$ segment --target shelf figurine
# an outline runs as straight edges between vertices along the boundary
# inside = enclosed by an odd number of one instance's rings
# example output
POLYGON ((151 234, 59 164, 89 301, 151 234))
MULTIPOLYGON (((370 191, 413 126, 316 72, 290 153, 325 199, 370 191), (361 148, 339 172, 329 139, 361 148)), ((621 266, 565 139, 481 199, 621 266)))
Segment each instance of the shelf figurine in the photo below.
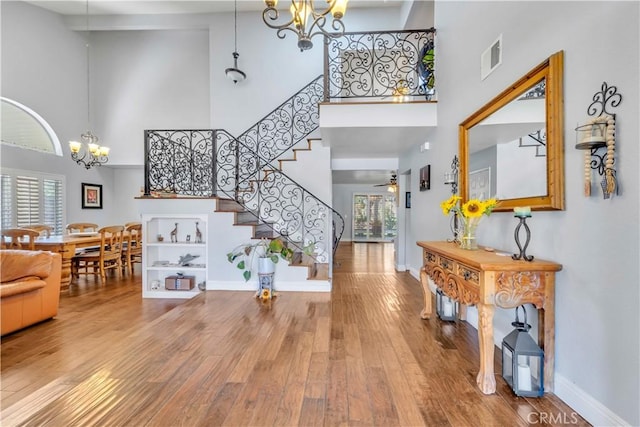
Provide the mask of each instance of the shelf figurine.
POLYGON ((202 243, 202 234, 198 226, 199 222, 195 222, 196 227, 195 242, 196 243, 202 243))
POLYGON ((178 223, 175 223, 175 228, 171 231, 170 235, 172 244, 173 243, 177 243, 178 242, 177 233, 178 227, 178 223))

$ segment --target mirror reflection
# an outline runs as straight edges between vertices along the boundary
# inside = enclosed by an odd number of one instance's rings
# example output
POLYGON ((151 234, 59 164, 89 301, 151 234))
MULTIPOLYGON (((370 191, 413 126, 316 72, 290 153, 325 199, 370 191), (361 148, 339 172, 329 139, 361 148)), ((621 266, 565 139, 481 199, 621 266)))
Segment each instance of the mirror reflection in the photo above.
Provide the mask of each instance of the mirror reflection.
POLYGON ((494 211, 508 211, 517 206, 529 206, 534 210, 545 210, 564 209, 563 110, 563 52, 559 51, 547 59, 513 84, 460 124, 460 192, 463 202, 473 198, 484 199, 495 197, 500 201, 494 211))
POLYGON ((469 130, 468 190, 469 198, 487 199, 494 196, 500 200, 547 195, 546 167, 545 85, 544 79, 523 94, 486 118, 469 130))

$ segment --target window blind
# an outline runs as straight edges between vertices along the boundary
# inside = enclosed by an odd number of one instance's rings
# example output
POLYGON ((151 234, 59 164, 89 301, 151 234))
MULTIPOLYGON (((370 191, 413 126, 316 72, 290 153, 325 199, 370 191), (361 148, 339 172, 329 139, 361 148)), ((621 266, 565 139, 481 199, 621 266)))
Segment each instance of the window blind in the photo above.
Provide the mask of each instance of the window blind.
POLYGON ((0 178, 0 198, 1 228, 12 228, 13 209, 12 182, 11 176, 3 174, 0 178))
POLYGON ((59 235, 63 234, 64 214, 64 177, 24 171, 8 171, 0 177, 0 200, 2 204, 0 210, 2 217, 1 223, 3 228, 22 227, 37 223, 53 226, 53 234, 59 235))

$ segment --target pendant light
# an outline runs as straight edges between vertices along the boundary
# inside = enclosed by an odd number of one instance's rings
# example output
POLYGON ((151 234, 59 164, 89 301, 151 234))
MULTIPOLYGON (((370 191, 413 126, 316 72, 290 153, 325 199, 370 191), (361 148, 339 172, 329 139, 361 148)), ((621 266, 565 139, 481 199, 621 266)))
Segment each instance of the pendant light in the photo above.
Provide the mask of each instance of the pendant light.
POLYGON ((239 55, 237 51, 237 0, 235 0, 234 3, 234 50, 233 54, 234 62, 234 66, 231 68, 227 68, 225 71, 226 77, 230 79, 236 84, 246 79, 246 74, 238 68, 237 62, 239 55))
MULTIPOLYGON (((81 134, 81 142, 77 141, 68 141, 72 159, 77 163, 87 169, 96 166, 100 166, 108 161, 109 147, 99 145, 99 138, 90 131, 92 130, 87 130, 86 132, 81 134)), ((90 90, 90 69, 89 16, 89 0, 86 0, 86 35, 87 39, 86 46, 87 72, 87 113, 88 129, 90 129, 91 125, 90 90)))

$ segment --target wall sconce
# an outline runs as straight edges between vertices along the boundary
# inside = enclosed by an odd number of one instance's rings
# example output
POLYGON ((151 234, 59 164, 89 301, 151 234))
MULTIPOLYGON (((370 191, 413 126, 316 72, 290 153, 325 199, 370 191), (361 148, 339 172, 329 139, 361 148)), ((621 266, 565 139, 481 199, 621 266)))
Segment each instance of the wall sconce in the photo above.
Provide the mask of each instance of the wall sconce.
POLYGON ((607 107, 617 107, 622 99, 622 95, 618 93, 616 86, 609 86, 604 81, 599 92, 593 95, 593 101, 587 109, 587 114, 592 117, 586 124, 576 127, 576 149, 585 150, 584 159, 584 194, 587 198, 591 195, 592 177, 592 170, 596 170, 599 176, 603 177, 601 184, 604 199, 608 198, 614 194, 619 194, 619 187, 614 167, 615 157, 615 114, 607 111, 607 107), (606 153, 600 153, 600 149, 606 147, 606 153))
POLYGON ((451 190, 452 194, 457 194, 458 190, 458 181, 459 165, 459 161, 457 155, 455 155, 452 161, 451 166, 451 171, 444 174, 444 184, 453 186, 451 190))
POLYGON ((71 156, 74 161, 88 169, 94 166, 99 166, 107 162, 110 149, 108 147, 99 145, 97 136, 93 135, 91 131, 88 131, 80 135, 83 142, 73 141, 69 141, 69 147, 71 152, 71 156))
POLYGON ((541 397, 544 393, 544 386, 543 382, 544 374, 544 352, 536 343, 528 332, 531 326, 527 324, 526 311, 523 305, 516 308, 516 318, 512 325, 516 328, 503 339, 502 344, 502 374, 504 379, 518 396, 535 397, 541 397), (524 315, 524 322, 520 322, 518 316, 518 308, 522 308, 524 315))
POLYGON ((444 321, 456 321, 457 317, 457 302, 444 294, 442 290, 439 287, 436 291, 436 313, 439 318, 444 321))
MULTIPOLYGON (((457 155, 455 155, 451 163, 451 171, 444 174, 444 183, 447 185, 451 185, 451 192, 454 196, 458 191, 459 160, 457 155)), ((459 236, 461 232, 459 225, 458 217, 457 213, 454 213, 452 219, 452 223, 450 223, 450 227, 453 234, 453 242, 460 242, 459 236)))

